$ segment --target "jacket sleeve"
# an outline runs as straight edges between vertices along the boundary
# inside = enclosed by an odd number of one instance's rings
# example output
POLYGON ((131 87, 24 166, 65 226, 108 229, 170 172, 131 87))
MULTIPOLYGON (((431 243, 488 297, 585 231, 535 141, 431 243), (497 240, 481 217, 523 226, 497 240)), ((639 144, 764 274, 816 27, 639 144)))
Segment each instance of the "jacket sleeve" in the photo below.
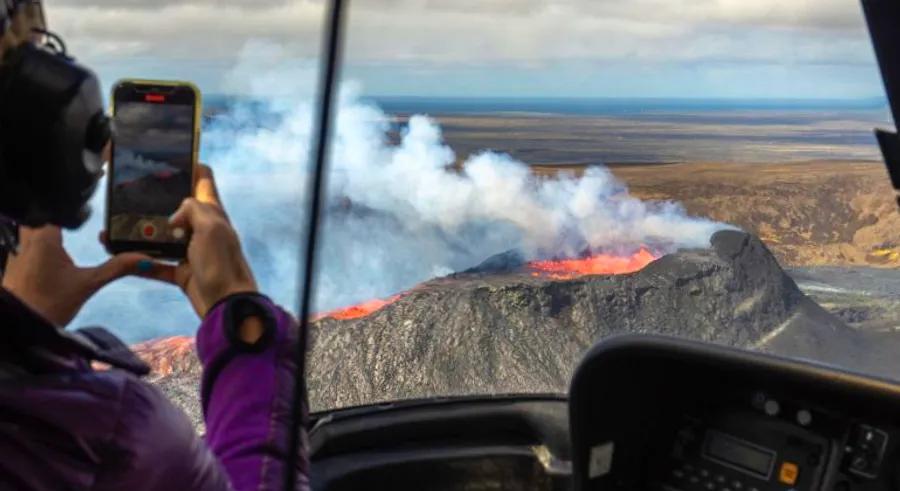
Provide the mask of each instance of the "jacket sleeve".
MULTIPOLYGON (((201 399, 206 427, 206 441, 231 479, 231 484, 236 491, 255 490, 281 490, 288 456, 290 414, 295 377, 304 375, 295 360, 299 341, 297 324, 289 314, 261 295, 240 295, 246 300, 251 300, 270 314, 266 332, 253 347, 244 346, 233 334, 237 330, 230 309, 237 298, 231 297, 214 306, 206 316, 197 334, 197 350, 203 369, 201 385, 201 399)), ((308 489, 309 469, 306 438, 307 406, 304 401, 301 428, 302 453, 293 463, 299 467, 297 489, 308 489)))

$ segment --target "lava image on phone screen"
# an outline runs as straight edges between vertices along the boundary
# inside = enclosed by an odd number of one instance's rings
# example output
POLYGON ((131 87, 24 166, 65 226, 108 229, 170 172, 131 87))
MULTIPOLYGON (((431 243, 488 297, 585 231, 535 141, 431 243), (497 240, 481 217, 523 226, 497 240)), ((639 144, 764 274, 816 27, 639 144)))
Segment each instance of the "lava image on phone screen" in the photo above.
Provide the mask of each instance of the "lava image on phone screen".
POLYGON ((180 243, 185 241, 184 234, 169 229, 167 219, 192 192, 193 173, 194 123, 195 112, 193 104, 154 103, 153 102, 117 102, 115 113, 116 136, 114 140, 109 201, 109 240, 120 242, 180 243))

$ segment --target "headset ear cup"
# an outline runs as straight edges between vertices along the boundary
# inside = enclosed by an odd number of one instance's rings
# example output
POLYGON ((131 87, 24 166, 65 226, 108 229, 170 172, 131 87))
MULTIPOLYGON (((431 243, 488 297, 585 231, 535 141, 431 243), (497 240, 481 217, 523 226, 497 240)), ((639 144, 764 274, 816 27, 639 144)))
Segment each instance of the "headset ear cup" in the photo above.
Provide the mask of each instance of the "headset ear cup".
POLYGON ((111 138, 111 122, 109 117, 102 111, 98 111, 90 119, 86 133, 85 146, 87 150, 96 154, 102 154, 104 148, 111 138))
POLYGON ((39 226, 49 223, 68 228, 77 228, 86 221, 90 213, 88 204, 102 175, 101 153, 110 136, 109 122, 105 114, 99 81, 93 73, 62 53, 43 49, 30 43, 23 43, 5 54, 0 70, 0 147, 3 160, 0 164, 0 189, 0 213, 28 226, 39 226))

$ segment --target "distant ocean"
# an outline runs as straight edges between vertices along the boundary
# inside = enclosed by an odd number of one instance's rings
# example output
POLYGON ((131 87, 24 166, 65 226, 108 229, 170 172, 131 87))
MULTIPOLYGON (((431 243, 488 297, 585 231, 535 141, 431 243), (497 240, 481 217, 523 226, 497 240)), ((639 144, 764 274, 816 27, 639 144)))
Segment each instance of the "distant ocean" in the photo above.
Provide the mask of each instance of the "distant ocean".
MULTIPOLYGON (((591 99, 549 98, 440 98, 375 96, 363 98, 396 118, 392 139, 398 138, 406 117, 415 114, 430 115, 440 122, 447 142, 461 159, 487 149, 507 153, 526 163, 544 165, 579 165, 609 163, 647 163, 693 161, 750 162, 783 162, 825 159, 832 160, 873 160, 881 158, 873 133, 874 127, 893 127, 887 100, 882 98, 844 100, 726 99, 601 98, 591 99)), ((231 97, 211 96, 206 98, 207 116, 217 114, 236 102, 254 102, 231 97)))
MULTIPOLYGON (((888 104, 885 98, 845 99, 692 99, 666 98, 497 98, 471 97, 467 98, 367 96, 362 99, 374 103, 385 111, 394 114, 426 113, 431 114, 486 114, 509 113, 575 115, 634 115, 646 113, 725 112, 739 110, 779 111, 873 111, 887 114, 888 104)), ((204 95, 204 105, 209 110, 218 111, 238 102, 253 102, 249 98, 217 94, 204 95)))
POLYGON ((637 115, 642 114, 745 111, 749 110, 768 111, 865 111, 886 112, 888 107, 886 98, 844 100, 836 99, 821 100, 815 99, 802 100, 790 99, 688 99, 666 98, 601 98, 587 99, 565 98, 437 98, 415 97, 374 97, 367 98, 389 113, 473 114, 521 113, 571 115, 637 115))

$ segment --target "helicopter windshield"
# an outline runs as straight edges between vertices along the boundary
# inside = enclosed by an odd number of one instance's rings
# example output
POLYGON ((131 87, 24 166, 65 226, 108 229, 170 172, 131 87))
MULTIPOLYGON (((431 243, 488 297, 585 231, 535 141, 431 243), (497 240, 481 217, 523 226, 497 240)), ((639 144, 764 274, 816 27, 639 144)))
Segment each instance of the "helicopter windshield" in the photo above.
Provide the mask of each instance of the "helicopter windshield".
MULTIPOLYGON (((888 378, 899 378, 900 274, 900 221, 872 128, 893 126, 860 8, 852 2, 593 0, 443 2, 363 0, 350 3, 335 130, 332 138, 308 372, 312 410, 323 411, 388 401, 476 395, 564 393, 579 357, 598 339, 622 333, 660 333, 817 361, 888 378)), ((309 156, 323 11, 321 2, 171 2, 159 12, 129 1, 95 0, 60 5, 49 21, 108 85, 119 77, 193 79, 205 94, 201 160, 211 165, 262 289, 285 306, 295 307, 309 156)), ((198 321, 178 293, 168 287, 134 279, 108 287, 83 310, 76 324, 104 324, 145 351, 187 346, 198 321)), ((92 223, 66 238, 80 260, 103 256, 94 239, 102 223, 103 197, 98 195, 92 223)), ((160 381, 184 374, 160 373, 160 381)))

